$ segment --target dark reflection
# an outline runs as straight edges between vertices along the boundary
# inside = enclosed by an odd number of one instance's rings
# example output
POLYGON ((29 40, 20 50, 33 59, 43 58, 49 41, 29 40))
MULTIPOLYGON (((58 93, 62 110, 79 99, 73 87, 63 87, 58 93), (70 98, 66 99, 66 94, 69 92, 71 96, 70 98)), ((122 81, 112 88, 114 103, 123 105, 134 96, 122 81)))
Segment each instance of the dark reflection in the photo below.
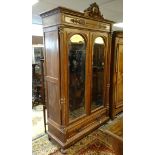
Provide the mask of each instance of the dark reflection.
POLYGON ((85 56, 86 48, 84 40, 82 36, 78 35, 74 35, 70 38, 69 49, 69 112, 69 120, 75 119, 76 118, 84 114, 85 112, 85 73, 85 56))
POLYGON ((103 88, 104 76, 103 72, 104 74, 104 42, 102 38, 100 37, 99 37, 95 39, 95 41, 93 49, 93 57, 92 74, 93 78, 92 79, 92 101, 91 110, 93 110, 98 107, 102 106, 104 101, 103 98, 103 88))

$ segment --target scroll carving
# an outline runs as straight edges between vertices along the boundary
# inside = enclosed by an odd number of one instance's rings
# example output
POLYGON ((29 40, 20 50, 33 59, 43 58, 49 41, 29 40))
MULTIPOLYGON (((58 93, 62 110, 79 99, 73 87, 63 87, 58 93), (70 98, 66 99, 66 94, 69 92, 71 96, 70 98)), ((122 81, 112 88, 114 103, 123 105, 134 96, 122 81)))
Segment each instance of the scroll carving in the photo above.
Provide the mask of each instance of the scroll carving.
POLYGON ((84 10, 84 15, 86 16, 95 18, 100 20, 104 20, 103 14, 102 16, 101 13, 99 9, 99 7, 96 3, 92 3, 90 6, 89 8, 88 6, 88 8, 84 10))
POLYGON ((71 19, 70 21, 76 24, 80 24, 84 25, 85 23, 85 21, 81 19, 71 19))

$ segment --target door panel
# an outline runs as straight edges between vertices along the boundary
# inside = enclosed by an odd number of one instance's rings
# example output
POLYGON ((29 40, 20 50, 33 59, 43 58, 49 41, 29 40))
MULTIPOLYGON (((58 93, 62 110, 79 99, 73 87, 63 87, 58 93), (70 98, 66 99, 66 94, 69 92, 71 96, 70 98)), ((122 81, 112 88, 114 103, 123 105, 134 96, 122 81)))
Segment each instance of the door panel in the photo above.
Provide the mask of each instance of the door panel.
POLYGON ((73 120, 73 119, 77 118, 82 115, 85 114, 85 75, 86 53, 86 44, 84 39, 81 35, 77 34, 73 34, 75 35, 72 35, 68 43, 69 47, 68 56, 69 61, 68 65, 69 75, 68 73, 69 79, 69 120, 73 120))
POLYGON ((99 33, 91 33, 91 44, 90 42, 91 48, 90 71, 91 78, 90 79, 90 107, 92 112, 95 110, 106 107, 107 104, 106 95, 107 88, 106 87, 107 83, 106 78, 108 74, 107 65, 107 48, 108 42, 107 37, 108 37, 106 33, 102 33, 98 32, 99 33))
POLYGON ((66 67, 67 77, 67 83, 68 87, 67 94, 68 113, 67 111, 68 118, 67 122, 70 123, 86 115, 87 115, 88 111, 88 94, 89 90, 88 89, 88 69, 87 58, 88 60, 88 39, 89 33, 86 31, 75 29, 71 29, 65 28, 66 36, 66 45, 68 50, 65 52, 67 52, 66 57, 66 62, 68 62, 66 67))

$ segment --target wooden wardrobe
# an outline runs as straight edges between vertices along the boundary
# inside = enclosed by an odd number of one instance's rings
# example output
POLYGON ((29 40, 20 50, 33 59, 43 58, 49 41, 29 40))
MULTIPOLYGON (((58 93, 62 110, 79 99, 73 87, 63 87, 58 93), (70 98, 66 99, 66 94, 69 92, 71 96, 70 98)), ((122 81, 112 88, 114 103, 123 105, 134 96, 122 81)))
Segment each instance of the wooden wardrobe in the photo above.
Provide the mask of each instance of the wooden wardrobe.
POLYGON ((47 101, 48 123, 48 136, 58 142, 63 149, 67 148, 92 131, 105 123, 109 118, 109 98, 110 76, 110 64, 111 42, 111 30, 113 22, 105 19, 101 14, 97 4, 93 3, 83 13, 62 7, 59 7, 41 14, 43 24, 45 51, 45 73, 46 87, 47 101))
POLYGON ((113 120, 117 114, 123 111, 123 32, 119 31, 114 31, 112 35, 112 40, 111 63, 111 77, 110 82, 111 80, 110 95, 110 115, 113 120))

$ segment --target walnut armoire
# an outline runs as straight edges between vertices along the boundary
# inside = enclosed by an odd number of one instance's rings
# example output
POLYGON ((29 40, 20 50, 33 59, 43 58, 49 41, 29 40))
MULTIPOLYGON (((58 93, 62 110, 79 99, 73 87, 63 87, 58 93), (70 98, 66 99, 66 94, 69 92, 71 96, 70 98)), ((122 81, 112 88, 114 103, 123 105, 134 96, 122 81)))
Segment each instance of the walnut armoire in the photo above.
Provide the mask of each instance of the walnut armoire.
POLYGON ((41 14, 43 25, 45 52, 45 74, 46 86, 47 104, 48 126, 48 136, 58 142, 64 150, 92 131, 104 124, 109 118, 109 98, 110 76, 111 35, 112 21, 107 20, 102 16, 97 4, 93 3, 83 13, 62 7, 59 7, 41 14))
POLYGON ((114 31, 112 35, 112 45, 111 50, 112 48, 111 55, 111 78, 110 82, 111 84, 110 91, 110 115, 113 120, 117 114, 123 111, 123 32, 121 31, 114 31))

